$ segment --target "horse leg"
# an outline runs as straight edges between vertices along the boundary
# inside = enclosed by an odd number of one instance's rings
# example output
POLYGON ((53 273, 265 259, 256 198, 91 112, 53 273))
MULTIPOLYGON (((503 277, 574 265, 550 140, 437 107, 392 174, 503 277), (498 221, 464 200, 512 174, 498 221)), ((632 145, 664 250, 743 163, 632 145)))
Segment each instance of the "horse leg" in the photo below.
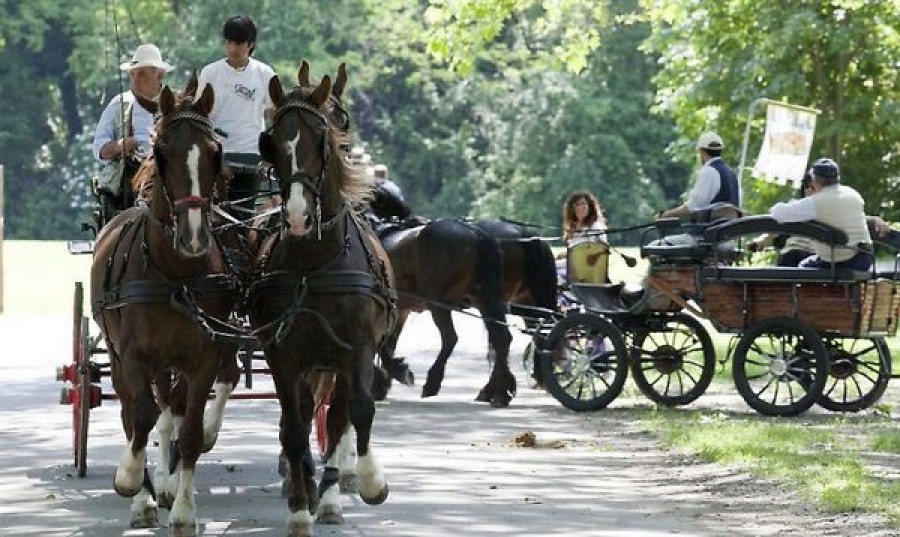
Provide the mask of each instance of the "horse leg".
MULTIPOLYGON (((154 490, 146 468, 146 453, 144 453, 143 479, 139 491, 133 495, 130 510, 131 514, 130 527, 135 528, 149 528, 158 526, 158 507, 154 497, 154 490)), ((128 379, 122 377, 121 363, 116 353, 110 347, 109 351, 113 384, 122 401, 121 406, 121 418, 125 434, 130 446, 135 444, 131 442, 134 437, 133 418, 135 410, 128 379)), ((123 453, 123 458, 127 469, 123 473, 123 481, 129 480, 132 473, 131 467, 141 467, 140 457, 135 458, 131 457, 126 458, 123 453)))
POLYGON ((288 518, 288 532, 291 537, 306 537, 312 534, 314 520, 312 515, 316 510, 318 500, 314 478, 315 466, 312 456, 309 443, 313 410, 313 397, 307 382, 296 373, 293 357, 289 355, 279 359, 271 356, 267 350, 267 358, 281 407, 280 431, 279 436, 284 456, 287 461, 286 469, 289 482, 288 503, 290 514, 288 518))
POLYGON ((226 358, 213 386, 215 397, 209 411, 204 419, 203 452, 209 452, 214 446, 221 428, 225 404, 234 390, 239 380, 240 370, 236 354, 232 357, 226 358))
POLYGON ((194 478, 196 463, 201 452, 203 437, 203 416, 207 398, 216 374, 216 370, 219 360, 211 360, 210 353, 219 352, 215 349, 207 348, 199 351, 197 362, 204 358, 208 363, 194 371, 190 378, 182 375, 182 380, 187 381, 188 385, 185 414, 178 432, 178 443, 180 457, 177 488, 169 517, 170 534, 183 535, 193 535, 196 531, 196 512, 194 478))
POLYGON ((490 344, 493 351, 494 361, 492 371, 488 383, 484 386, 476 397, 476 401, 483 402, 489 402, 494 407, 507 407, 516 392, 516 383, 515 378, 509 368, 508 359, 509 349, 512 338, 508 328, 503 325, 493 321, 485 316, 485 324, 488 331, 490 344))
MULTIPOLYGON (((381 467, 370 448, 371 429, 375 413, 375 403, 367 389, 371 368, 366 369, 368 360, 359 360, 360 365, 356 368, 354 378, 348 387, 351 395, 349 402, 349 414, 350 420, 356 432, 356 445, 358 457, 356 466, 359 479, 359 493, 362 500, 367 504, 376 505, 383 503, 387 498, 389 493, 389 487, 381 467)), ((362 356, 374 356, 374 349, 371 354, 362 354, 362 356)))
MULTIPOLYGON (((173 470, 173 461, 172 452, 176 445, 175 441, 176 425, 172 403, 174 394, 172 372, 168 369, 157 374, 153 386, 157 401, 161 411, 156 427, 159 438, 159 460, 155 466, 154 481, 159 507, 170 508, 175 491, 174 480, 171 475, 173 470)), ((175 407, 180 407, 183 415, 183 401, 175 407)), ((183 397, 183 392, 179 390, 178 395, 183 397)))
POLYGON ((442 345, 437 358, 429 370, 427 375, 427 379, 422 392, 422 398, 438 395, 444 375, 446 363, 458 340, 458 337, 452 321, 452 312, 446 309, 436 307, 431 309, 432 318, 440 333, 442 345))
MULTIPOLYGON (((409 310, 400 308, 394 328, 386 337, 379 351, 383 368, 391 378, 395 379, 407 386, 413 386, 415 381, 413 373, 403 359, 395 356, 396 347, 401 333, 409 314, 409 310)), ((376 400, 384 399, 375 396, 376 400)))
POLYGON ((323 474, 318 489, 319 504, 316 513, 318 522, 326 524, 343 524, 342 510, 339 493, 341 475, 340 470, 341 456, 345 454, 339 449, 342 444, 346 445, 345 438, 349 430, 349 424, 347 402, 348 397, 347 380, 341 375, 336 375, 334 379, 334 386, 331 395, 331 402, 327 415, 328 440, 324 455, 325 462, 323 474))

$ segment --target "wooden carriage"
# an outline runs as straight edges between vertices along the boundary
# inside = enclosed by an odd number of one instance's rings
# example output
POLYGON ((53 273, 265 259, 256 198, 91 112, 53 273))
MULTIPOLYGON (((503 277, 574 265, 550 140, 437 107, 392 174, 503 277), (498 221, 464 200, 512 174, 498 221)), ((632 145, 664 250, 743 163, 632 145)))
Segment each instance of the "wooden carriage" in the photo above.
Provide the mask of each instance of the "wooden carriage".
MULTIPOLYGON (((889 271, 859 271, 837 268, 823 269, 765 266, 733 266, 714 261, 698 271, 693 298, 718 332, 737 334, 737 343, 733 348, 733 374, 738 390, 750 406, 762 413, 772 415, 793 415, 804 411, 815 403, 834 411, 857 411, 874 404, 883 393, 890 378, 891 359, 883 337, 895 335, 900 311, 900 288, 896 268, 889 271)), ((818 222, 781 224, 767 216, 752 216, 717 225, 706 230, 704 238, 715 253, 717 245, 762 233, 798 235, 810 238, 832 248, 848 243, 844 232, 818 222)))

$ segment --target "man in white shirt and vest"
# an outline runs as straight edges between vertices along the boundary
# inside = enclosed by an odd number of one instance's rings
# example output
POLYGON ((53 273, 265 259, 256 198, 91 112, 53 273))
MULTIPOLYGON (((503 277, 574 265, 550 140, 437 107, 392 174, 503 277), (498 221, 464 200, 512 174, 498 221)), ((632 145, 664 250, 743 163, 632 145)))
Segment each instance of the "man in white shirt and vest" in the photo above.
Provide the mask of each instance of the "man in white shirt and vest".
POLYGON ((814 243, 815 254, 803 260, 799 266, 809 268, 829 268, 833 265, 838 268, 845 268, 864 271, 870 269, 873 263, 872 244, 864 208, 864 200, 856 190, 848 186, 841 184, 839 168, 836 162, 828 158, 819 158, 813 165, 810 172, 813 178, 813 194, 804 198, 775 204, 770 211, 770 215, 779 222, 795 222, 816 220, 844 231, 848 237, 847 245, 835 247, 833 252, 831 246, 818 243, 814 243))
POLYGON ((721 153, 725 146, 721 137, 715 132, 709 131, 703 133, 698 140, 697 147, 699 158, 702 165, 694 185, 685 203, 680 206, 658 213, 657 218, 676 218, 687 217, 694 211, 705 208, 715 203, 724 202, 739 207, 741 203, 741 193, 735 172, 721 158, 721 153))

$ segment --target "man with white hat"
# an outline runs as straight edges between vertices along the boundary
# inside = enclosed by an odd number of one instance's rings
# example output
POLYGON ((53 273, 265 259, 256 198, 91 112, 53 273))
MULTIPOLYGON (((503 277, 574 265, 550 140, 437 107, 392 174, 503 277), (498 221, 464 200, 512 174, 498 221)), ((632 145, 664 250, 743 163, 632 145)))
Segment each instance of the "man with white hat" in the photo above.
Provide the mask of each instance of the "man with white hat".
POLYGON ((707 131, 700 136, 697 146, 700 161, 702 165, 693 188, 686 202, 680 206, 659 213, 656 218, 677 218, 689 216, 692 212, 709 206, 715 203, 724 202, 739 207, 741 203, 741 193, 736 174, 721 158, 721 153, 725 146, 720 136, 715 132, 707 131))
POLYGON ((122 189, 123 179, 130 179, 144 157, 150 153, 154 116, 158 108, 157 98, 162 88, 163 77, 175 67, 163 61, 159 48, 149 43, 138 46, 130 61, 121 64, 120 69, 130 74, 130 89, 112 98, 102 113, 94 134, 93 155, 104 166, 98 179, 98 191, 119 198, 122 189))

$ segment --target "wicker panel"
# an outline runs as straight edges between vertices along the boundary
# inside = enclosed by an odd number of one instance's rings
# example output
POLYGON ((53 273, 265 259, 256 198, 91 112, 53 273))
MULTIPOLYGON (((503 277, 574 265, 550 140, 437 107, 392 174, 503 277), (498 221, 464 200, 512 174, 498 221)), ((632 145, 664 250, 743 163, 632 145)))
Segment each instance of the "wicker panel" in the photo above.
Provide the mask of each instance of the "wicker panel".
POLYGON ((862 305, 860 331, 863 335, 872 334, 896 335, 897 327, 898 308, 900 308, 900 283, 886 278, 865 283, 862 305))
POLYGON ((763 320, 775 317, 794 317, 808 324, 817 331, 836 331, 850 335, 856 331, 859 314, 858 288, 857 284, 800 284, 789 282, 730 282, 710 281, 704 283, 702 300, 704 307, 710 318, 721 330, 739 332, 763 320))

